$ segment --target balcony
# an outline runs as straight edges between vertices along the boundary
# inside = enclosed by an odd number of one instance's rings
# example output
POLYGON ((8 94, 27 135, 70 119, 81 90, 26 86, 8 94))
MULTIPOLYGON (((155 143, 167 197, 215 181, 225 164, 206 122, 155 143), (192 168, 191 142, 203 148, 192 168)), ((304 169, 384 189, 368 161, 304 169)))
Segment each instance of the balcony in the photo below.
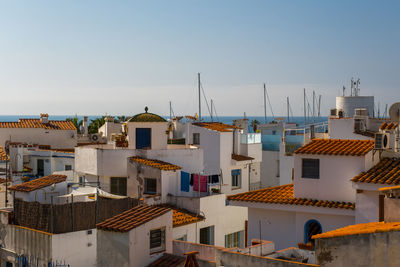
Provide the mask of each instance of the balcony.
POLYGON ((261 133, 249 133, 247 134, 242 134, 241 137, 241 144, 257 144, 261 143, 261 133))

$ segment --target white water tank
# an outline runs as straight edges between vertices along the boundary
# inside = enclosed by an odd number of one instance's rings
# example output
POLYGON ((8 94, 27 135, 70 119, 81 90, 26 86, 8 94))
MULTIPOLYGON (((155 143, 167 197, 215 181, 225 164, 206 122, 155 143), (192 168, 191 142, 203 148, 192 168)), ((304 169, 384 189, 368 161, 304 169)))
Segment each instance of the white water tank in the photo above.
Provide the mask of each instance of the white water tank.
POLYGON ((364 108, 367 109, 369 118, 374 116, 374 96, 337 96, 336 99, 336 107, 337 111, 342 110, 344 114, 344 117, 353 117, 356 109, 364 108))

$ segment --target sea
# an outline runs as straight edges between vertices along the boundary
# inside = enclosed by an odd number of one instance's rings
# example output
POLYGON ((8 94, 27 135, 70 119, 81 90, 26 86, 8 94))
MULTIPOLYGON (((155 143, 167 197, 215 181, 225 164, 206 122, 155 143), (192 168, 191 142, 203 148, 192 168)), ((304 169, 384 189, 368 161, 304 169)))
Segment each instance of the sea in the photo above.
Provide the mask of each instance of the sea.
MULTIPOLYGON (((0 115, 0 122, 16 122, 20 119, 27 118, 40 118, 40 115, 0 115)), ((233 120, 245 118, 243 116, 226 116, 214 117, 213 121, 216 121, 228 124, 232 124, 233 120)), ((49 118, 51 120, 64 120, 68 118, 72 118, 77 117, 79 121, 83 119, 83 115, 50 115, 49 118)), ((294 123, 300 126, 304 124, 304 116, 294 116, 289 118, 289 122, 294 123)), ((249 130, 251 131, 250 125, 253 120, 257 120, 259 123, 264 124, 265 120, 263 116, 245 116, 249 121, 249 130)), ((320 117, 315 117, 314 120, 311 118, 307 118, 307 124, 314 122, 316 123, 328 121, 328 117, 320 117)), ((283 117, 273 117, 267 116, 266 121, 269 122, 275 119, 282 119, 287 121, 287 117, 281 116, 283 117)), ((102 115, 93 115, 88 117, 89 122, 98 118, 102 117, 102 115)), ((212 121, 209 116, 202 117, 202 121, 212 121)), ((167 120, 170 116, 162 116, 167 120)))

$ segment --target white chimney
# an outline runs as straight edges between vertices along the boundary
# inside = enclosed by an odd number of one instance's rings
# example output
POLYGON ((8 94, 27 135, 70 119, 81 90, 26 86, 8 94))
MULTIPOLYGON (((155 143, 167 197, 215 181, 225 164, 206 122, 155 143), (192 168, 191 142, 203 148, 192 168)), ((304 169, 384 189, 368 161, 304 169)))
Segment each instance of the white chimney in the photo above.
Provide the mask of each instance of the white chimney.
POLYGON ((48 117, 49 115, 47 113, 43 113, 41 114, 40 115, 40 119, 41 123, 46 124, 49 122, 48 117))

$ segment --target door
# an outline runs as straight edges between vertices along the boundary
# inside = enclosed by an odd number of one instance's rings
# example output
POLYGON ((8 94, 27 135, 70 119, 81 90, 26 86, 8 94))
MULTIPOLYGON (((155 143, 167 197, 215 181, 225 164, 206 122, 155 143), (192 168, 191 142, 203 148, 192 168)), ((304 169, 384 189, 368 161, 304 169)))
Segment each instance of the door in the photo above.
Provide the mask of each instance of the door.
POLYGON ((151 128, 136 128, 136 149, 151 148, 151 128))
POLYGON ((40 176, 44 176, 44 160, 42 159, 38 159, 37 162, 37 175, 40 176))

